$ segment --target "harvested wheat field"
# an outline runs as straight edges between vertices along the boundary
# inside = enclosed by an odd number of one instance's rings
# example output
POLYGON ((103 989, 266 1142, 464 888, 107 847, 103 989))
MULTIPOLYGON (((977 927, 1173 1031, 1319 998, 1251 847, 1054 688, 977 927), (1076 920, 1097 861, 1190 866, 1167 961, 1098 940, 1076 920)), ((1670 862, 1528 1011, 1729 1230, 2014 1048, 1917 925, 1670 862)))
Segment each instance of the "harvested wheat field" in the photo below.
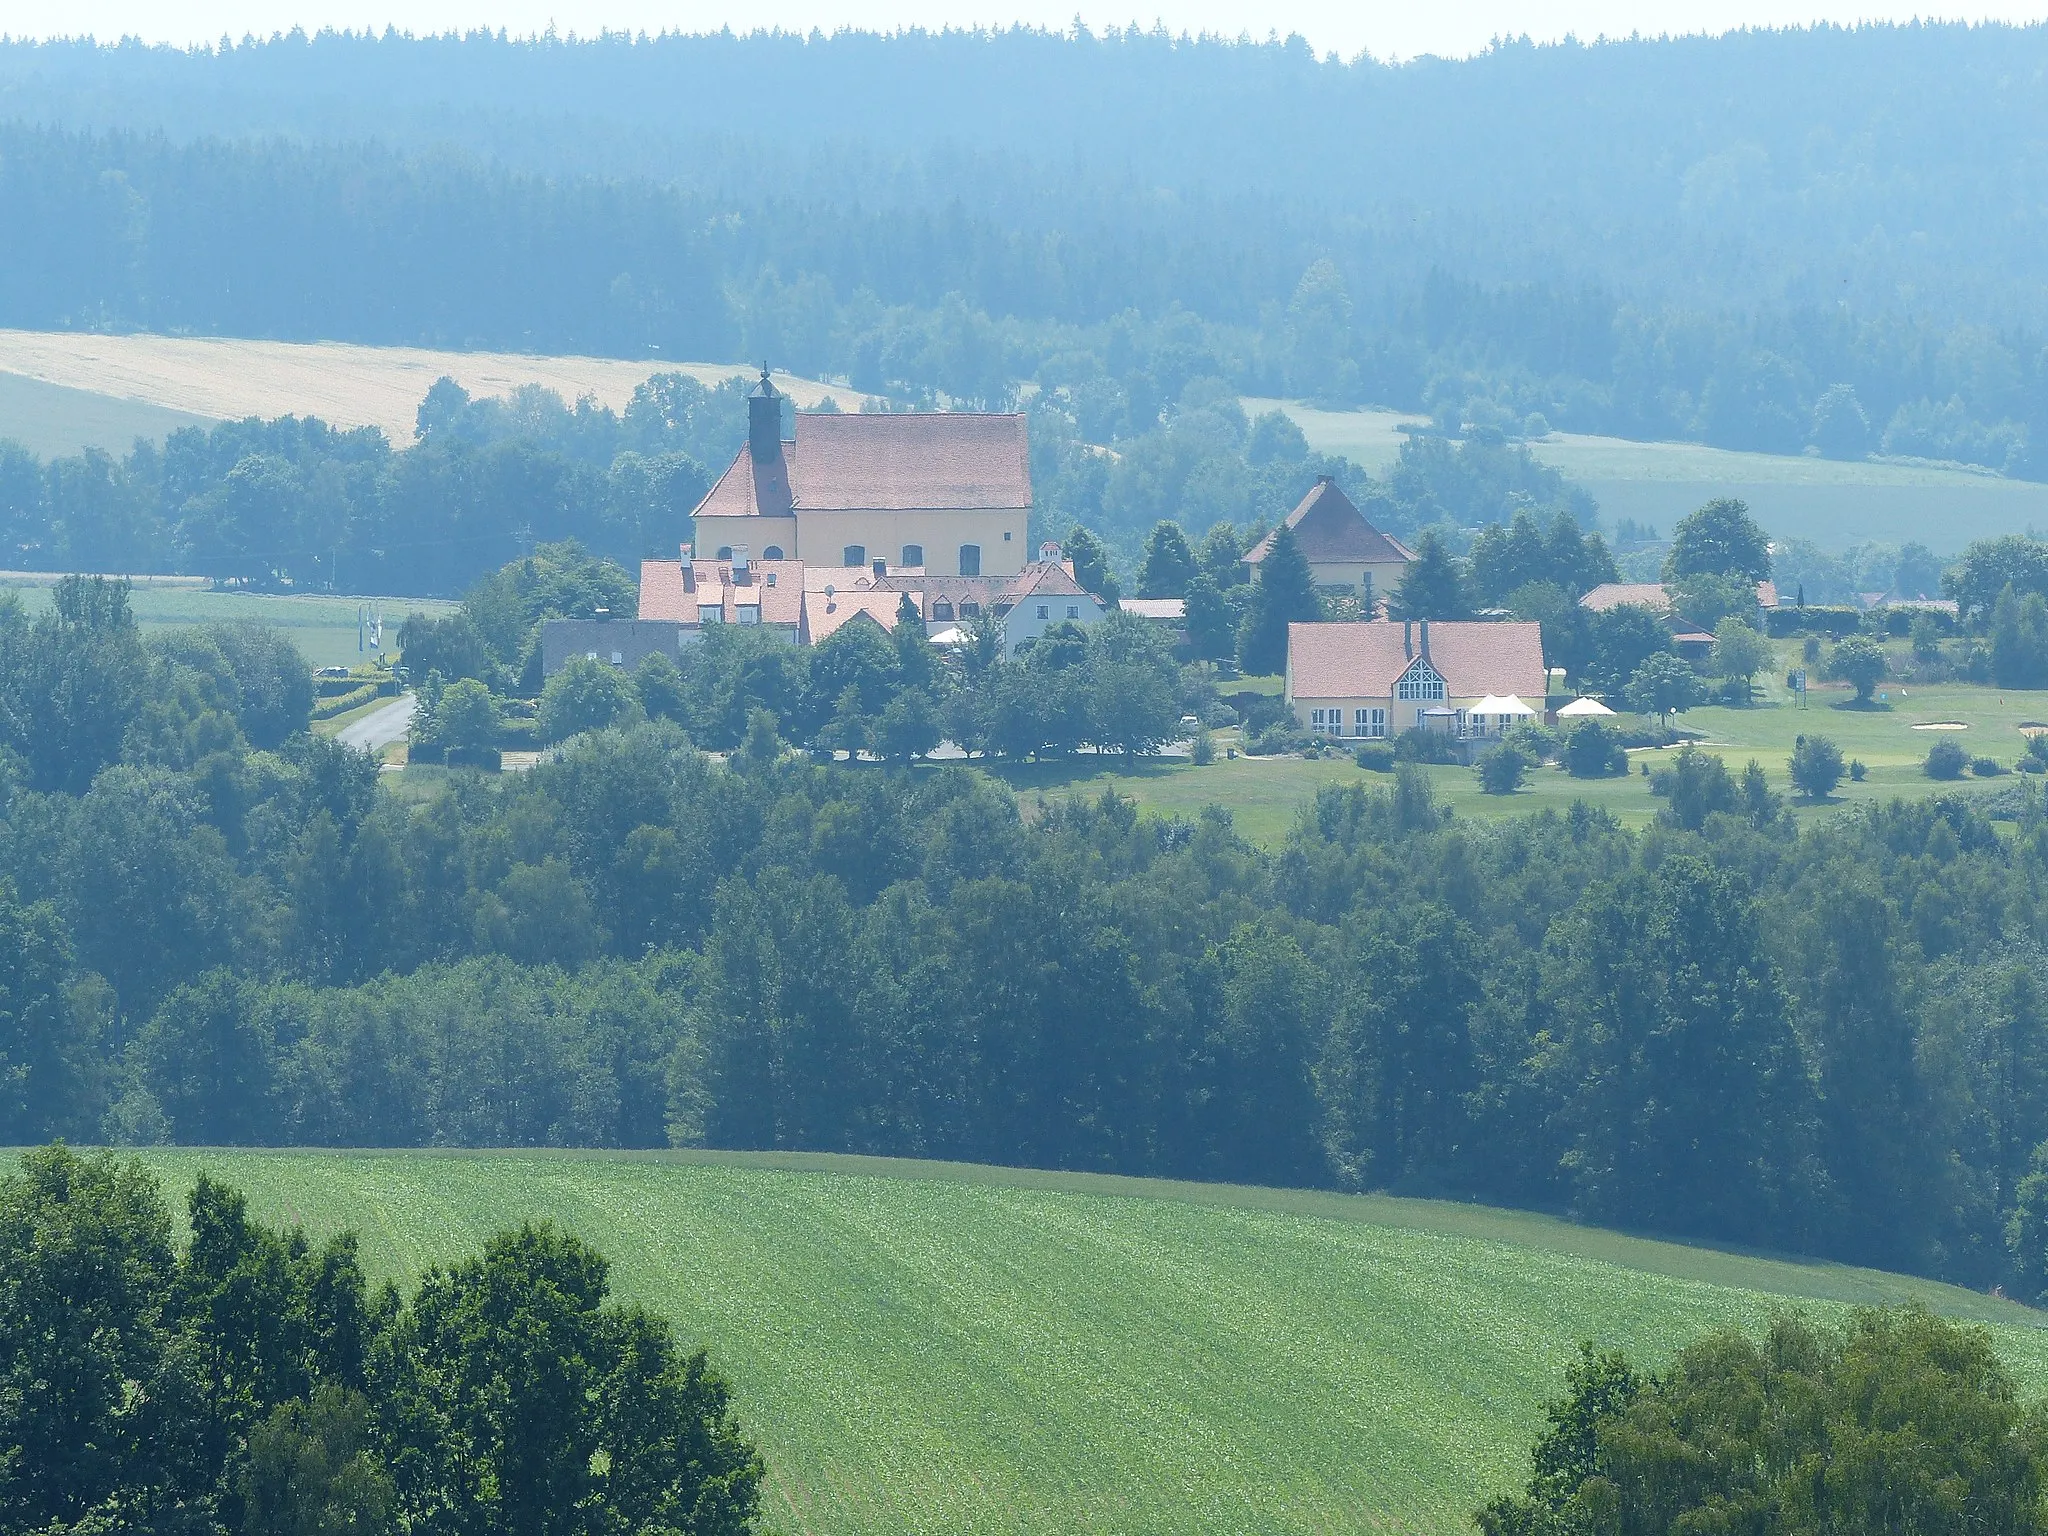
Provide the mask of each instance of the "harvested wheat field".
MULTIPOLYGON (((338 426, 379 426, 396 445, 411 441, 419 402, 438 377, 450 376, 476 396, 503 396, 526 384, 541 385, 572 401, 586 395, 616 410, 624 407, 636 386, 656 372, 682 372, 710 385, 752 371, 740 365, 456 351, 235 339, 0 330, 0 373, 203 418, 230 420, 251 416, 312 415, 338 426)), ((843 409, 856 410, 865 397, 858 391, 778 374, 775 381, 806 409, 831 395, 843 409)))

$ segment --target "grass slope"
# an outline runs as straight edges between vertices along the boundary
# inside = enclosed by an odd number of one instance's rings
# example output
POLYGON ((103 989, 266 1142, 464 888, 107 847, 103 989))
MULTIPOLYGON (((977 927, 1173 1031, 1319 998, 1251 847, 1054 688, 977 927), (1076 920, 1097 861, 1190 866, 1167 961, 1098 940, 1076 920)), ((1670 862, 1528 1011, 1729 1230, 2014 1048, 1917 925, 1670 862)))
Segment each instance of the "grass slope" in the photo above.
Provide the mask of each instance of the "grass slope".
POLYGON ((222 1152, 158 1149, 145 1155, 178 1193, 204 1168, 248 1191, 254 1211, 322 1232, 356 1226, 373 1271, 400 1277, 472 1249, 497 1226, 551 1216, 610 1255, 620 1295, 659 1307, 714 1350, 771 1465, 770 1521, 799 1532, 1457 1531, 1481 1497, 1523 1477, 1527 1444, 1576 1338, 1590 1336, 1656 1363, 1700 1329, 1725 1321, 1757 1326, 1790 1297, 1822 1306, 1909 1296, 1992 1325, 2002 1350, 2034 1391, 2048 1385, 2048 1335, 2026 1309, 1923 1281, 1650 1242, 1522 1214, 1426 1202, 808 1155, 222 1152))
MULTIPOLYGON (((330 343, 0 330, 0 436, 11 435, 6 416, 11 390, 38 401, 35 428, 45 441, 125 451, 135 435, 159 436, 187 420, 311 414, 337 426, 379 426, 395 446, 411 443, 420 400, 438 377, 451 376, 477 396, 504 396, 525 383, 549 387, 571 402, 586 395, 621 411, 640 382, 658 371, 686 372, 709 386, 753 371, 740 365, 453 351, 330 343), (130 424, 145 419, 156 422, 146 430, 130 424)), ((845 410, 858 410, 866 395, 778 374, 777 381, 806 409, 831 394, 845 410)))
MULTIPOLYGON (((1861 542, 1924 542, 1942 552, 1956 552, 1972 539, 2048 526, 2048 486, 1957 468, 1901 463, 1848 463, 1805 457, 1729 451, 1690 443, 1649 443, 1575 434, 1557 434, 1530 445, 1536 457, 1581 485, 1596 499, 1607 522, 1629 517, 1668 532, 1674 522, 1714 496, 1740 496, 1774 536, 1807 538, 1834 549, 1861 542)), ((1393 462, 1403 438, 1397 427, 1424 419, 1385 411, 1323 411, 1289 402, 1246 399, 1247 410, 1282 409, 1300 425, 1314 448, 1350 458, 1377 473, 1393 462)))
POLYGON ((76 454, 86 447, 98 447, 115 454, 125 453, 137 438, 160 441, 182 426, 209 426, 210 418, 162 405, 52 383, 19 374, 0 372, 0 440, 13 440, 45 459, 76 454))

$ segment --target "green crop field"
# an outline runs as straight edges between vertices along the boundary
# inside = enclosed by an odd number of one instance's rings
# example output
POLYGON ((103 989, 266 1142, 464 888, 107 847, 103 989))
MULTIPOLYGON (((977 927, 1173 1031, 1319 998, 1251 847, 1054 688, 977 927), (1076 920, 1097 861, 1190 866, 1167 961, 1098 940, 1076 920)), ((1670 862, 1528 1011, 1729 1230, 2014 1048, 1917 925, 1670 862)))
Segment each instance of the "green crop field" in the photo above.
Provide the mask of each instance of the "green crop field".
POLYGON ((2040 1315, 2010 1303, 1896 1276, 1645 1241, 1531 1215, 1440 1203, 818 1156, 713 1154, 211 1152, 162 1149, 143 1154, 177 1193, 204 1169, 243 1188, 263 1218, 302 1221, 313 1234, 354 1226, 374 1272, 404 1279, 522 1218, 553 1218, 611 1256, 619 1295, 657 1307, 713 1350, 770 1465, 769 1522, 795 1533, 1458 1531, 1476 1502, 1524 1476, 1526 1448, 1575 1340, 1587 1336, 1656 1364, 1700 1330, 1728 1321, 1757 1327, 1778 1307, 1921 1297, 1937 1309, 1987 1323, 2031 1392, 2048 1385, 2048 1339, 2040 1315))
MULTIPOLYGON (((1956 468, 1905 463, 1846 463, 1815 458, 1728 451, 1689 443, 1649 443, 1574 434, 1555 434, 1530 446, 1536 457, 1584 487, 1596 500, 1607 522, 1629 517, 1667 531, 1676 520, 1714 496, 1740 496, 1773 536, 1806 538, 1835 549, 1862 542, 1923 542, 1946 554, 1956 552, 1971 539, 2048 527, 2048 485, 1956 468)), ((1386 411, 1323 411, 1289 402, 1247 398, 1247 410, 1282 409, 1300 425, 1314 448, 1348 457, 1377 473, 1394 460, 1404 439, 1398 426, 1423 419, 1386 411)))
MULTIPOLYGON (((395 654, 397 628, 407 614, 417 611, 439 616, 454 611, 456 604, 443 600, 408 598, 364 598, 317 595, 287 595, 218 591, 194 585, 139 585, 131 592, 130 604, 140 626, 146 629, 220 623, 260 624, 278 628, 292 640, 311 666, 350 665, 366 658, 358 651, 357 611, 362 603, 381 609, 385 617, 383 643, 386 654, 395 654)), ((0 580, 0 591, 12 590, 32 612, 48 607, 53 578, 16 576, 0 580)))

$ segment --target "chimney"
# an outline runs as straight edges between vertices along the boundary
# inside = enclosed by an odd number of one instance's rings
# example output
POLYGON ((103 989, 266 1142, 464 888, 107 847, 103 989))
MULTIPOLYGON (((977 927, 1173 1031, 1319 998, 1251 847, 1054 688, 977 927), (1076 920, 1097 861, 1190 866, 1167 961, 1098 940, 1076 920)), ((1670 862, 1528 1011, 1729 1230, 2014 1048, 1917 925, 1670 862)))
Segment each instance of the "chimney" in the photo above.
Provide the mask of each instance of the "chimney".
POLYGON ((1425 662, 1429 662, 1429 631, 1427 619, 1422 619, 1418 623, 1421 654, 1425 662))
POLYGON ((780 459, 782 451, 782 393, 772 384, 767 365, 764 361, 759 381, 748 397, 749 415, 749 448, 752 461, 757 465, 772 463, 780 459))
POLYGON ((1412 660, 1414 655, 1413 632, 1412 620, 1403 619, 1403 630, 1404 658, 1412 660))
POLYGON ((686 558, 681 566, 683 590, 687 593, 695 593, 697 586, 693 561, 686 558))
POLYGON ((749 546, 744 544, 734 546, 732 566, 736 584, 748 584, 749 576, 749 546))
POLYGON ((876 558, 871 562, 872 574, 878 580, 886 578, 887 574, 887 564, 884 558, 876 558))
POLYGON ((693 545, 687 541, 680 545, 680 560, 686 567, 690 565, 693 559, 693 545))

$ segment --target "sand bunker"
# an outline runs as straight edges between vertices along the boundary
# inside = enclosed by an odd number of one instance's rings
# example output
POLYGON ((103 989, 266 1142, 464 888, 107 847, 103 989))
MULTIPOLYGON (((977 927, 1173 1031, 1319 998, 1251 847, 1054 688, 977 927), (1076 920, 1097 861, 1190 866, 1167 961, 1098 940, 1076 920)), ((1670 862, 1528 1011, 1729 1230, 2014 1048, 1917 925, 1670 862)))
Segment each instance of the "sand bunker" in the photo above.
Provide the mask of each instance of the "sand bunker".
POLYGON ((1928 731, 1943 730, 1966 730, 1970 727, 1965 722, 1933 722, 1931 723, 1915 723, 1909 727, 1914 730, 1928 731))

